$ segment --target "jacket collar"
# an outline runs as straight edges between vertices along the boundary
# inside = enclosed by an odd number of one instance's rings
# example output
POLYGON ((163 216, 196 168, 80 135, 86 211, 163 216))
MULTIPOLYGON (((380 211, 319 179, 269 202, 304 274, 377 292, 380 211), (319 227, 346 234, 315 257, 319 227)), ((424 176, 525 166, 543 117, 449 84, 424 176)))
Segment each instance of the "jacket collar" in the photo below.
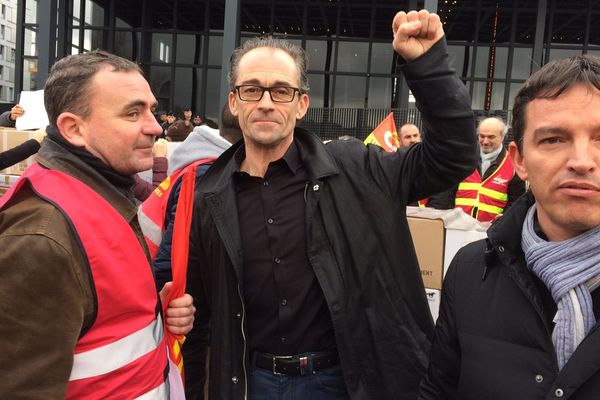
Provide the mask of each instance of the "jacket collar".
MULTIPOLYGON (((302 164, 306 170, 311 180, 318 180, 328 176, 338 174, 339 170, 335 161, 320 138, 308 131, 302 128, 296 127, 294 131, 294 141, 298 150, 299 156, 302 164)), ((234 144, 219 157, 205 175, 203 182, 203 192, 219 192, 223 190, 230 184, 232 174, 240 169, 235 158, 237 151, 243 151, 243 139, 234 144)))
POLYGON ((532 193, 529 190, 526 194, 513 203, 504 215, 494 222, 487 232, 489 241, 496 247, 501 246, 510 254, 516 255, 522 253, 521 243, 522 227, 528 210, 534 204, 535 200, 532 193))
POLYGON ((137 209, 134 203, 132 190, 125 192, 118 189, 99 173, 86 163, 70 152, 66 150, 58 144, 50 140, 44 140, 39 151, 36 156, 36 161, 43 167, 65 173, 81 181, 95 191, 113 206, 128 222, 131 222, 137 213, 137 209))

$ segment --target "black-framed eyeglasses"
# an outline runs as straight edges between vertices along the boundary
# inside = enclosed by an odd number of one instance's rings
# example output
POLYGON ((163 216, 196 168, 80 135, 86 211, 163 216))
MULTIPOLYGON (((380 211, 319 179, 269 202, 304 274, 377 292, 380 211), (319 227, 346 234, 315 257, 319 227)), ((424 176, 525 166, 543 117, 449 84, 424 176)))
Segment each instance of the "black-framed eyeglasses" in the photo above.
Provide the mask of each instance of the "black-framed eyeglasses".
POLYGON ((268 91, 273 102, 278 103, 288 103, 293 101, 295 96, 296 92, 301 93, 300 89, 298 88, 286 86, 278 86, 266 87, 255 85, 239 85, 234 87, 242 101, 247 101, 256 102, 261 100, 265 92, 268 91))

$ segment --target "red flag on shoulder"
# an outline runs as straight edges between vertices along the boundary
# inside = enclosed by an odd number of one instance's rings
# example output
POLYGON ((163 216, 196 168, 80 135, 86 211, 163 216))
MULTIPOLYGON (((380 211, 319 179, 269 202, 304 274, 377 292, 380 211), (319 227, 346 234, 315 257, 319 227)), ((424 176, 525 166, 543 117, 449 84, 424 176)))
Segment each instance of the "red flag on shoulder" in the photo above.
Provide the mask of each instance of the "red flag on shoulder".
POLYGON ((395 122, 393 117, 393 113, 390 113, 372 132, 364 141, 365 145, 370 143, 378 145, 383 148, 387 152, 396 152, 399 146, 399 141, 395 122))

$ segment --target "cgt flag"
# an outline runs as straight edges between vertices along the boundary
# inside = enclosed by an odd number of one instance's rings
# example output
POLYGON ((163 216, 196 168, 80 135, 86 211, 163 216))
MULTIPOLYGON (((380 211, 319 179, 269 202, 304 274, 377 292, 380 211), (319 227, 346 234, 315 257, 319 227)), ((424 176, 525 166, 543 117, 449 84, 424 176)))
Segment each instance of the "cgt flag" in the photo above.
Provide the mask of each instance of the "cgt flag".
POLYGON ((372 132, 364 141, 365 145, 372 143, 380 146, 387 152, 393 152, 397 151, 399 144, 395 122, 393 117, 393 113, 390 113, 372 132))

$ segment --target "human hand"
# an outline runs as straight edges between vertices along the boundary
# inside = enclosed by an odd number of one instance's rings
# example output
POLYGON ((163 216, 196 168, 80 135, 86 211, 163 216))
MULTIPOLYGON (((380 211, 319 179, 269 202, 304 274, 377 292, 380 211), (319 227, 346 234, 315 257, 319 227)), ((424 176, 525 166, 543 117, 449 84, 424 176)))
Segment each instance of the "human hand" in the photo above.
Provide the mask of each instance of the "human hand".
MULTIPOLYGON (((166 327, 172 334, 179 335, 185 335, 190 332, 193 326, 195 309, 193 305, 193 298, 188 294, 184 294, 183 296, 173 300, 169 303, 164 317, 166 322, 166 327)), ((163 303, 171 289, 172 282, 167 282, 159 294, 162 303, 163 303)))
POLYGON ((153 157, 166 157, 167 155, 168 147, 167 143, 168 143, 166 140, 161 138, 157 140, 154 144, 152 152, 153 153, 153 157))
POLYGON ((444 36, 443 28, 439 16, 426 10, 412 11, 406 13, 403 11, 398 12, 394 18, 392 28, 394 37, 393 42, 393 48, 399 55, 407 61, 413 60, 425 53, 438 41, 444 36))
POLYGON ((45 130, 46 129, 39 129, 35 131, 33 135, 33 139, 34 139, 40 143, 43 141, 47 134, 45 130))
POLYGON ((18 104, 17 104, 11 108, 11 110, 10 117, 12 121, 14 121, 19 117, 21 117, 24 113, 25 112, 23 108, 18 104))

